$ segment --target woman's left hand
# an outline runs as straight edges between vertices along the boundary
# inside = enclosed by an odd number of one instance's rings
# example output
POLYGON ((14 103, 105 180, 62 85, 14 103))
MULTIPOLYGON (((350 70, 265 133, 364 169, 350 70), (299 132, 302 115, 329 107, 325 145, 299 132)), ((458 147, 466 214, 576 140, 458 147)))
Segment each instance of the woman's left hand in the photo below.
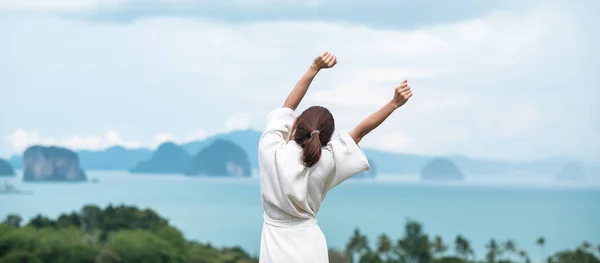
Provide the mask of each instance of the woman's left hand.
POLYGON ((331 53, 327 52, 323 52, 322 54, 317 57, 313 60, 312 67, 314 67, 317 69, 331 68, 337 64, 337 61, 336 56, 331 53))

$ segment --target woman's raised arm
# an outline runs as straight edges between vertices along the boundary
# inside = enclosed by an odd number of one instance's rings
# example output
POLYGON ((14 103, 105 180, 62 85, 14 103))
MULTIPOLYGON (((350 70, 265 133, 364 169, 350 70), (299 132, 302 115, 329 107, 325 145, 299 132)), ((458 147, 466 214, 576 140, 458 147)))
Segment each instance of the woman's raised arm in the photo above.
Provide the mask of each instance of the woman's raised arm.
POLYGON ((405 104, 412 95, 412 92, 405 79, 395 90, 393 99, 387 103, 380 109, 365 119, 352 130, 349 134, 357 144, 361 141, 363 137, 376 128, 388 118, 391 114, 395 110, 405 104))
POLYGON ((295 111, 304 97, 312 81, 320 70, 326 68, 330 68, 334 66, 337 62, 336 57, 332 54, 328 52, 323 52, 321 55, 315 58, 309 68, 302 77, 297 83, 293 90, 291 91, 286 100, 283 107, 289 108, 295 111))

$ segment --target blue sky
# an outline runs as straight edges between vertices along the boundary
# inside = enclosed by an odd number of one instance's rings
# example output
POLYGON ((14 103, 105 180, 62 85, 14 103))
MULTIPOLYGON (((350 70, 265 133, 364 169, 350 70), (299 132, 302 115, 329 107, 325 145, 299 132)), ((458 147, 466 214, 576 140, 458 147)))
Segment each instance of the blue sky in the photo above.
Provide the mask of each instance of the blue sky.
POLYGON ((235 129, 262 129, 266 113, 283 103, 287 94, 314 57, 325 50, 335 53, 339 61, 337 67, 320 73, 301 108, 317 103, 328 107, 334 112, 339 129, 348 130, 391 98, 393 88, 405 78, 412 85, 415 96, 365 141, 363 145, 391 151, 430 154, 455 154, 507 160, 523 160, 559 155, 585 160, 600 160, 600 55, 597 50, 600 42, 597 26, 600 22, 594 11, 600 8, 599 1, 517 0, 496 1, 462 0, 453 1, 259 0, 194 1, 190 0, 56 0, 0 0, 0 156, 8 156, 36 143, 95 149, 116 145, 153 147, 167 140, 184 142, 235 129))

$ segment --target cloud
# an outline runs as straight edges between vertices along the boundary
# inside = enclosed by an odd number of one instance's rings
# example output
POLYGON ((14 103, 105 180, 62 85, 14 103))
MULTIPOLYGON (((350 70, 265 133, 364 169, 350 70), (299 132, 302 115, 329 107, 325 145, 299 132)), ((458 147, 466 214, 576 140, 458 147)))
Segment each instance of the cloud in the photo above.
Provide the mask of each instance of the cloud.
POLYGON ((337 104, 343 106, 379 106, 385 101, 390 99, 390 95, 393 94, 393 88, 400 84, 403 79, 420 79, 430 77, 434 74, 431 69, 423 68, 395 68, 391 67, 387 68, 373 67, 354 71, 347 74, 348 77, 339 82, 332 84, 332 88, 325 90, 319 90, 308 95, 308 97, 313 99, 316 103, 332 105, 337 104))
POLYGON ((120 0, 0 0, 0 11, 75 11, 114 7, 115 7, 124 2, 132 2, 134 1, 120 0))
MULTIPOLYGON (((591 84, 598 81, 594 44, 598 43, 584 21, 577 6, 544 4, 515 11, 500 10, 481 17, 408 29, 386 29, 369 27, 359 24, 325 21, 267 21, 239 24, 214 20, 167 16, 150 16, 124 24, 109 24, 47 16, 2 16, 0 23, 12 27, 0 27, 0 55, 0 86, 8 103, 0 103, 1 119, 11 127, 0 126, 0 132, 6 134, 17 126, 47 134, 69 134, 112 127, 131 136, 144 137, 167 130, 175 136, 204 126, 200 136, 226 130, 262 127, 266 114, 283 103, 288 93, 314 56, 326 49, 335 53, 340 61, 335 68, 320 73, 301 107, 318 104, 329 107, 335 115, 338 128, 349 129, 392 97, 393 88, 403 79, 408 79, 415 93, 411 101, 374 132, 373 139, 365 138, 365 145, 384 146, 374 138, 401 134, 408 138, 404 150, 425 153, 460 153, 485 157, 514 158, 538 156, 560 152, 584 157, 593 155, 597 150, 568 139, 596 140, 599 123, 586 119, 600 96, 591 84)), ((172 135, 162 134, 158 142, 172 135)))
POLYGON ((183 142, 188 142, 205 139, 206 137, 207 139, 208 135, 206 131, 201 129, 199 129, 190 134, 189 132, 189 134, 185 136, 185 141, 183 142))
MULTIPOLYGON (((0 12, 8 12, 46 14, 55 14, 88 21, 97 21, 113 23, 130 23, 140 18, 173 16, 215 19, 238 23, 257 21, 310 20, 359 24, 377 28, 409 29, 476 18, 497 10, 510 10, 527 8, 534 5, 554 3, 562 0, 525 0, 483 1, 464 0, 446 1, 418 1, 402 0, 398 1, 380 0, 362 1, 328 0, 227 0, 216 1, 196 0, 69 0, 51 0, 47 1, 35 0, 0 0, 0 12), (433 4, 437 8, 430 8, 433 4), (362 11, 358 15, 357 10, 362 11)), ((582 0, 588 6, 594 4, 594 0, 582 0)))
POLYGON ((376 137, 370 144, 374 147, 383 150, 393 152, 415 152, 415 149, 411 149, 411 141, 406 134, 399 132, 389 132, 376 137))
POLYGON ((153 148, 155 148, 159 146, 161 144, 167 142, 174 142, 175 139, 174 138, 173 134, 164 132, 160 132, 156 134, 155 134, 153 138, 153 142, 152 144, 153 148))
POLYGON ((102 135, 93 134, 89 135, 73 135, 60 138, 39 136, 37 132, 20 129, 16 129, 5 138, 10 148, 8 154, 20 154, 28 147, 34 145, 60 146, 78 150, 85 149, 96 150, 105 149, 114 146, 122 146, 126 148, 137 148, 144 147, 153 149, 166 142, 172 142, 180 144, 207 138, 207 134, 204 130, 200 129, 179 138, 168 132, 159 132, 154 135, 151 140, 145 142, 141 142, 137 140, 124 140, 120 134, 113 130, 108 130, 102 135))
POLYGON ((116 132, 112 130, 108 130, 102 135, 75 135, 62 138, 42 137, 33 131, 28 131, 21 129, 17 129, 10 134, 6 138, 11 148, 11 153, 21 153, 28 147, 34 145, 61 146, 73 149, 103 149, 112 146, 119 145, 128 148, 137 148, 142 146, 138 141, 132 140, 125 140, 116 132))
POLYGON ((539 109, 534 103, 529 105, 524 105, 520 107, 507 110, 493 117, 495 121, 494 123, 494 127, 490 127, 490 130, 494 131, 495 135, 501 138, 514 139, 525 138, 536 135, 537 129, 540 125, 542 114, 539 109))
POLYGON ((195 130, 195 131, 184 136, 176 136, 172 133, 168 132, 159 132, 154 135, 152 142, 144 146, 151 148, 156 148, 162 144, 166 142, 172 142, 178 144, 182 144, 195 141, 201 140, 206 138, 210 135, 204 130, 200 129, 195 130))
POLYGON ((250 126, 250 118, 249 114, 245 113, 236 113, 229 117, 225 123, 225 131, 228 132, 236 130, 245 130, 249 128, 250 126))
MULTIPOLYGON (((114 11, 122 9, 132 8, 136 9, 142 4, 146 4, 146 8, 163 7, 174 7, 178 8, 189 7, 208 7, 216 5, 209 3, 212 1, 194 0, 149 0, 145 1, 129 0, 35 0, 0 0, 0 12, 4 11, 8 11, 12 12, 16 11, 53 12, 69 12, 114 11)), ((320 0, 306 0, 302 1, 298 0, 225 0, 223 4, 237 6, 252 6, 259 5, 282 4, 288 5, 316 7, 320 4, 320 0)))

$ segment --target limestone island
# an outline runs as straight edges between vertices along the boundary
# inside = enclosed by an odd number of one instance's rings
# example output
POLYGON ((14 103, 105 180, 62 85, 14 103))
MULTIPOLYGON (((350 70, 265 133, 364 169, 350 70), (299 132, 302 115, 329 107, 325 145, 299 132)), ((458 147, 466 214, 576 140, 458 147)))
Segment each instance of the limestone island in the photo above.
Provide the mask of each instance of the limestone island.
POLYGON ((435 158, 429 162, 421 169, 420 176, 421 180, 426 181, 460 181, 464 180, 464 176, 460 170, 455 163, 448 159, 444 158, 435 158))
POLYGON ((23 181, 41 181, 64 182, 76 182, 87 181, 87 177, 80 165, 78 155, 69 149, 52 146, 48 147, 40 146, 31 146, 23 153, 23 181))
POLYGON ((238 145, 228 140, 217 139, 208 146, 199 151, 191 160, 189 169, 185 174, 189 176, 222 176, 245 177, 251 176, 251 166, 246 152, 238 145))
POLYGON ((14 176, 16 175, 14 170, 12 166, 8 161, 1 159, 0 160, 0 177, 7 176, 14 176))
POLYGON ((188 171, 190 163, 191 157, 183 148, 171 142, 168 142, 161 144, 153 154, 149 160, 138 163, 130 172, 135 173, 162 174, 182 174, 188 171))

